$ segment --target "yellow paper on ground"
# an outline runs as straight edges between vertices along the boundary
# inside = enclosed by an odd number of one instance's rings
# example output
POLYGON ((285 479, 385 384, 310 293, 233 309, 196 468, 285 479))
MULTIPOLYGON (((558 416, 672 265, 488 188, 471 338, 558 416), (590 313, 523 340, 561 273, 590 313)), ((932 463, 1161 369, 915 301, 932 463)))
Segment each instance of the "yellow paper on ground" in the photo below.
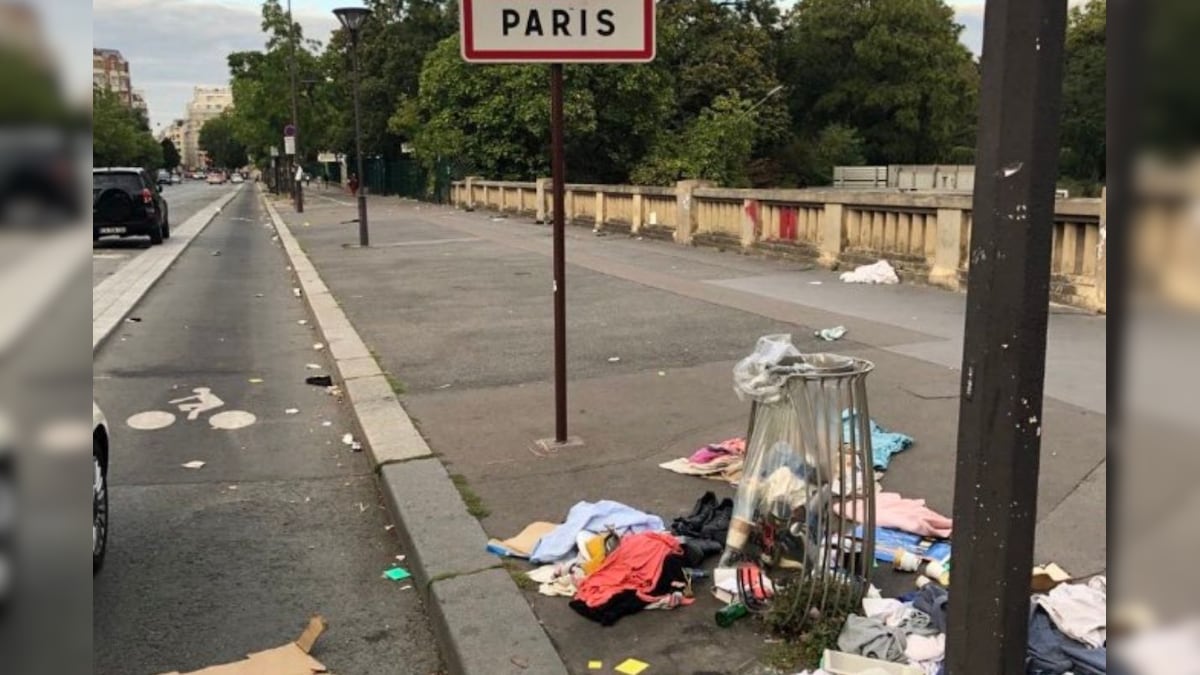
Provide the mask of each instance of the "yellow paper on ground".
POLYGON ((616 671, 625 675, 638 675, 649 668, 649 664, 636 659, 630 658, 615 667, 616 671))
POLYGON ((588 662, 587 667, 590 670, 601 670, 603 667, 603 661, 592 660, 588 662))

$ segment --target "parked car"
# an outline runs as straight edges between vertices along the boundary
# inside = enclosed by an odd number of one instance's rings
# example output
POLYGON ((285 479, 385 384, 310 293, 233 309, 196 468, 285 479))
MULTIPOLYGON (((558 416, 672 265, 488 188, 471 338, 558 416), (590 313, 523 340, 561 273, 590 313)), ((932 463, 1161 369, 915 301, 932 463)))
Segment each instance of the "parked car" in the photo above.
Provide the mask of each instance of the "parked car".
POLYGON ((169 214, 167 202, 161 195, 161 189, 145 170, 140 168, 117 168, 93 169, 93 241, 105 236, 148 236, 152 244, 160 244, 170 236, 169 214))
POLYGON ((211 185, 220 185, 226 183, 226 177, 224 173, 218 171, 209 173, 207 177, 206 182, 211 185))
POLYGON ((93 565, 93 573, 98 572, 102 566, 107 548, 109 516, 108 504, 107 479, 109 464, 109 434, 106 419, 97 404, 93 400, 93 565))
POLYGON ((171 184, 178 184, 182 183, 183 177, 179 174, 172 174, 171 179, 171 184))
POLYGON ((164 169, 161 169, 157 172, 156 181, 159 186, 170 185, 172 181, 170 172, 169 172, 164 169))
POLYGON ((230 182, 233 184, 239 184, 244 182, 243 176, 239 173, 234 173, 230 178, 230 182))
POLYGON ((206 173, 203 171, 194 171, 191 177, 195 180, 206 180, 206 173))

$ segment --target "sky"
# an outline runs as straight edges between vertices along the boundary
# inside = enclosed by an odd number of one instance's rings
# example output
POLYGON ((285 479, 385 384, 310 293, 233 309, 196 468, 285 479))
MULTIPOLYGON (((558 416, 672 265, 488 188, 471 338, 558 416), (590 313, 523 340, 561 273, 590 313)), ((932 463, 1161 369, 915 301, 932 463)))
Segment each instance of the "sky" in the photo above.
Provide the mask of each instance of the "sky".
MULTIPOLYGON (((67 6, 78 6, 77 0, 57 0, 39 3, 52 18, 52 43, 69 53, 65 75, 70 91, 90 92, 91 72, 83 70, 90 59, 82 55, 84 30, 91 25, 94 46, 119 49, 130 63, 133 86, 145 92, 153 130, 183 115, 194 85, 226 85, 228 78, 226 55, 232 51, 261 49, 265 41, 260 29, 260 0, 94 0, 90 18, 85 11, 68 11, 67 6)), ((331 12, 334 7, 356 4, 355 0, 293 0, 293 10, 307 37, 325 41, 337 23, 331 12)), ((983 0, 948 0, 964 28, 962 40, 976 55, 981 49, 983 0)))

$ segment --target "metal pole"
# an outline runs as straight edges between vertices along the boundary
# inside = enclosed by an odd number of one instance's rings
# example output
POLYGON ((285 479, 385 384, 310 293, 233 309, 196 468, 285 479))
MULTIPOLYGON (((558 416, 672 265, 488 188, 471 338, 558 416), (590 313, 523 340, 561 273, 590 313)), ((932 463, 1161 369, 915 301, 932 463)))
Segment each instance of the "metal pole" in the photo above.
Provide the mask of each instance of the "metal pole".
POLYGON ((1063 57, 1067 0, 988 0, 985 12, 980 108, 963 357, 955 488, 953 584, 950 593, 946 664, 950 675, 1005 675, 1024 671, 1030 604, 1030 584, 1036 518, 1055 182, 1057 177, 1063 57))
POLYGON ((369 237, 365 177, 363 166, 360 99, 359 94, 359 67, 358 38, 357 31, 353 31, 351 36, 352 42, 354 81, 354 90, 353 94, 354 102, 355 126, 356 159, 359 184, 357 198, 360 246, 365 248, 369 246, 369 237))
POLYGON ((565 175, 563 97, 563 64, 551 64, 551 152, 553 217, 553 251, 555 402, 556 442, 565 444, 568 440, 567 413, 565 273, 565 252, 564 231, 565 209, 565 175))
POLYGON ((295 155, 293 155, 290 175, 293 182, 293 192, 295 209, 299 213, 303 213, 302 181, 296 179, 295 175, 297 163, 302 165, 300 150, 299 138, 297 76, 295 25, 292 13, 291 0, 288 0, 289 39, 291 56, 290 61, 291 97, 291 121, 294 131, 295 155))

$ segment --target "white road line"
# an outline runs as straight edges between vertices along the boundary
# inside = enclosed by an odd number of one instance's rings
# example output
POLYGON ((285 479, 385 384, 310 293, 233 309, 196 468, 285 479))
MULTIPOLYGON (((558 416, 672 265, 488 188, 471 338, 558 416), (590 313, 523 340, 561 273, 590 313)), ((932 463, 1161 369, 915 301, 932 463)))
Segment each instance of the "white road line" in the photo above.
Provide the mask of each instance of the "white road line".
POLYGON ((172 228, 172 237, 160 245, 151 247, 93 288, 93 353, 115 329, 132 309, 203 229, 241 190, 239 186, 203 208, 178 227, 172 228))

